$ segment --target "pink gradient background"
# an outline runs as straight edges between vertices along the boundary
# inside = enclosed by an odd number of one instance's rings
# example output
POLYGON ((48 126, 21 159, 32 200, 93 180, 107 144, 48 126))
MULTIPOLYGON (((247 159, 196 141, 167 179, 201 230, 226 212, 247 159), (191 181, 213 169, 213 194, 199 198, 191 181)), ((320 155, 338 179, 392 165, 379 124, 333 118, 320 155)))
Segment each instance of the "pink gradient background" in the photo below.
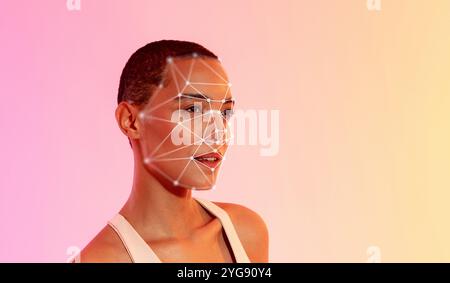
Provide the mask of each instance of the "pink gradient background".
POLYGON ((199 197, 242 204, 258 212, 270 228, 270 262, 366 262, 368 246, 375 245, 381 249, 381 261, 450 261, 449 199, 450 137, 450 39, 449 35, 450 1, 383 1, 381 11, 368 11, 365 0, 337 1, 131 1, 81 0, 81 11, 67 11, 65 1, 22 1, 0 2, 0 84, 1 88, 0 125, 2 136, 0 151, 0 262, 58 262, 67 260, 66 249, 70 246, 83 247, 121 206, 129 194, 132 175, 132 157, 128 142, 116 126, 114 115, 119 77, 126 60, 138 47, 158 39, 177 39, 194 41, 203 44, 221 57, 231 79, 238 109, 280 109, 280 151, 276 157, 260 157, 258 147, 234 146, 230 151, 216 190, 194 193, 199 197))

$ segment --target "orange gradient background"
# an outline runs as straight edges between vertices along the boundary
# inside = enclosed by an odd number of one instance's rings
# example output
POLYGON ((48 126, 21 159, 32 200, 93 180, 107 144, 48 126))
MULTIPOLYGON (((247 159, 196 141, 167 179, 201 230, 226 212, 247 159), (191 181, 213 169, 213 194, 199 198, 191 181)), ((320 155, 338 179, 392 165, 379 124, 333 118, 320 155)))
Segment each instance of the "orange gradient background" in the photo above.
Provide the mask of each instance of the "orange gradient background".
POLYGON ((425 1, 381 0, 381 10, 368 10, 365 0, 326 1, 106 1, 82 0, 80 11, 68 11, 65 1, 22 1, 0 2, 0 80, 1 92, 0 115, 1 144, 0 213, 0 261, 66 261, 69 246, 83 247, 121 206, 130 192, 132 176, 132 157, 128 142, 117 127, 114 117, 119 76, 128 57, 138 48, 153 40, 176 39, 193 41, 204 45, 220 56, 233 84, 232 90, 239 109, 276 109, 280 111, 280 149, 277 156, 261 157, 258 146, 232 146, 215 190, 193 194, 215 201, 240 203, 258 212, 266 221, 270 235, 270 262, 367 262, 367 247, 378 246, 382 262, 450 261, 450 229, 448 223, 450 212, 450 79, 450 0, 425 1))

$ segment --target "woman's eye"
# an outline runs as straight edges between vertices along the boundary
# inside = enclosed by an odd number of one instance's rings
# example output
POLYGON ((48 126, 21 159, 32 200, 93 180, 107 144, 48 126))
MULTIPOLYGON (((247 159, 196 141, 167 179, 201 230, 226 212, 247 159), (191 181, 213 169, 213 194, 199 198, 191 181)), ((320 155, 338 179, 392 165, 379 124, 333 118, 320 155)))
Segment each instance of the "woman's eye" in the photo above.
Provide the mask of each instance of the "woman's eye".
POLYGON ((185 109, 188 111, 194 113, 201 113, 201 107, 200 107, 196 105, 193 105, 185 109))
POLYGON ((227 110, 223 110, 222 113, 223 116, 228 119, 229 118, 234 114, 234 110, 232 109, 225 109, 227 110))

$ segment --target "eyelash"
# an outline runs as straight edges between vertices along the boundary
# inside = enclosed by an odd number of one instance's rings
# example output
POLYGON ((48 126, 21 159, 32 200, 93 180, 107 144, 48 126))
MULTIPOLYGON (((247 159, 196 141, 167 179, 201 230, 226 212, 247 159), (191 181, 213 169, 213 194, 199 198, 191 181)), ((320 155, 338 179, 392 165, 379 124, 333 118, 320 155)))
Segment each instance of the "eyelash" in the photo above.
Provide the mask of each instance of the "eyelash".
MULTIPOLYGON (((234 110, 232 109, 226 109, 222 111, 222 113, 223 117, 227 117, 226 115, 228 111, 228 117, 229 117, 233 116, 234 112, 234 110)), ((191 105, 184 109, 187 111, 193 113, 198 113, 200 112, 196 112, 194 108, 198 109, 199 107, 195 105, 191 105)))
POLYGON ((192 106, 187 107, 185 110, 189 112, 196 113, 195 110, 190 110, 196 108, 198 109, 198 106, 194 105, 190 105, 192 106))
POLYGON ((232 109, 226 109, 222 112, 224 117, 227 118, 227 111, 228 113, 228 118, 233 116, 234 114, 234 110, 232 109))

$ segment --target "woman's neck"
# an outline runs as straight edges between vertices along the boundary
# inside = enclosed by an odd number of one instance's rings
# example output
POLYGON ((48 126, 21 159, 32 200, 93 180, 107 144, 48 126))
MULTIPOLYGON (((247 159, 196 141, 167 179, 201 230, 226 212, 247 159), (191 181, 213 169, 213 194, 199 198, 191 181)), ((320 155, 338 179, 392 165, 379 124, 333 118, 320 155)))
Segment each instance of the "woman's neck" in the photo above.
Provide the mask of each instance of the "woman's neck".
POLYGON ((204 225, 208 220, 208 216, 195 199, 192 198, 192 190, 179 187, 173 188, 168 184, 164 184, 164 179, 159 179, 152 174, 144 167, 142 162, 135 162, 135 166, 132 191, 127 201, 119 212, 129 221, 145 241, 155 241, 165 239, 178 239, 185 238, 192 234, 192 231, 204 225))

